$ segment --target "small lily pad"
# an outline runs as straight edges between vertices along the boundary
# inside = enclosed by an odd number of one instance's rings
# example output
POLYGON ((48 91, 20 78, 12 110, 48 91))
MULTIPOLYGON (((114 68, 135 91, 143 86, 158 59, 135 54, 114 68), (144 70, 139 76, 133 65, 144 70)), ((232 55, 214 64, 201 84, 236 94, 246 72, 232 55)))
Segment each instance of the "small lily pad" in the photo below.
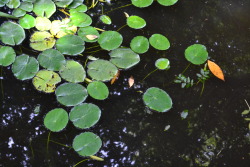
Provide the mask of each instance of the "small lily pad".
POLYGON ((37 16, 50 18, 56 11, 56 7, 53 1, 51 0, 36 0, 34 4, 33 12, 34 12, 37 16))
POLYGON ((33 3, 29 2, 22 2, 20 6, 18 7, 21 9, 25 11, 30 12, 33 10, 33 3))
POLYGON ((64 8, 66 7, 74 1, 72 0, 54 0, 56 5, 56 6, 64 8))
POLYGON ((68 8, 73 9, 77 8, 78 7, 83 4, 83 1, 85 0, 73 0, 73 1, 68 7, 68 8))
POLYGON ((63 54, 75 56, 73 55, 77 55, 83 52, 85 48, 85 43, 79 36, 73 35, 68 35, 64 36, 56 41, 56 48, 63 54))
POLYGON ((73 25, 79 27, 84 27, 88 26, 92 24, 92 20, 90 16, 84 13, 80 12, 72 12, 74 13, 70 13, 70 18, 71 22, 68 24, 71 26, 73 25))
POLYGON ((88 94, 93 98, 99 100, 103 100, 107 98, 109 94, 109 90, 107 86, 102 82, 98 81, 94 81, 94 82, 89 83, 87 87, 88 94))
POLYGON ((74 83, 83 82, 86 76, 86 73, 82 65, 76 61, 70 60, 69 59, 66 63, 61 69, 59 73, 63 79, 67 80, 66 81, 74 83))
POLYGON ((15 61, 16 55, 16 54, 13 48, 8 46, 4 46, 0 47, 0 64, 1 66, 5 66, 5 67, 10 65, 15 61))
POLYGON ((74 106, 79 104, 83 102, 84 102, 88 95, 86 88, 79 84, 73 83, 67 83, 60 85, 56 90, 56 95, 58 102, 66 106, 74 106))
POLYGON ((112 21, 109 16, 105 15, 101 15, 103 16, 100 16, 100 20, 105 24, 109 25, 112 24, 112 21))
POLYGON ((205 46, 200 44, 196 44, 189 46, 185 51, 185 58, 190 62, 193 64, 198 65, 202 64, 206 62, 208 58, 208 54, 207 50, 205 46))
POLYGON ((105 49, 106 50, 113 50, 117 48, 122 44, 123 38, 121 34, 115 31, 104 31, 106 32, 102 32, 98 40, 99 45, 100 43, 101 48, 105 49))
POLYGON ((161 59, 157 59, 156 63, 155 61, 155 66, 160 70, 168 70, 170 67, 170 63, 168 59, 164 58, 159 58, 161 59))
POLYGON ((36 25, 36 21, 34 17, 28 14, 27 14, 19 20, 19 24, 25 29, 29 29, 35 26, 36 25))
POLYGON ((85 132, 78 135, 76 136, 73 141, 73 147, 74 149, 79 155, 84 156, 91 156, 97 153, 101 147, 102 146, 102 142, 99 136, 98 136, 91 132, 85 132))
POLYGON ((44 70, 40 70, 33 79, 33 84, 37 90, 47 93, 51 93, 55 91, 56 85, 57 84, 60 82, 61 82, 61 80, 60 76, 56 73, 52 71, 44 70))
POLYGON ((52 21, 51 27, 50 31, 52 35, 57 36, 55 37, 60 38, 66 35, 74 35, 76 33, 77 29, 77 27, 75 26, 69 26, 70 19, 66 18, 61 20, 56 20, 52 21))
POLYGON ((44 17, 37 17, 36 20, 36 25, 35 25, 37 29, 41 31, 50 30, 51 26, 51 22, 48 18, 44 17))
POLYGON ((171 6, 175 4, 175 2, 176 4, 178 0, 157 0, 159 4, 163 5, 164 6, 171 6))
POLYGON ((62 66, 66 64, 66 61, 63 55, 58 51, 54 49, 48 49, 44 51, 40 54, 39 53, 38 60, 41 66, 47 69, 47 70, 58 71, 62 68, 62 66))
POLYGON ((79 12, 85 12, 89 9, 88 8, 86 5, 82 4, 83 5, 80 5, 77 7, 69 10, 70 13, 79 12))
POLYGON ((131 41, 130 46, 133 51, 140 54, 147 52, 149 48, 149 42, 147 38, 143 36, 136 36, 138 37, 134 37, 131 41))
POLYGON ((137 7, 142 8, 150 6, 152 4, 154 0, 131 0, 133 5, 137 7))
POLYGON ((146 106, 147 106, 151 109, 160 112, 166 112, 170 109, 172 108, 172 101, 169 95, 163 90, 155 87, 152 87, 148 89, 147 90, 143 95, 143 100, 146 106))
POLYGON ((34 49, 39 51, 43 51, 47 49, 51 49, 55 44, 56 39, 55 41, 53 34, 52 36, 49 32, 43 31, 38 31, 36 32, 31 36, 30 41, 30 47, 34 49))
POLYGON ((15 8, 19 7, 21 3, 20 0, 9 0, 9 2, 5 5, 8 7, 12 9, 15 8))
POLYGON ((127 18, 127 25, 132 28, 135 29, 140 29, 146 26, 146 21, 142 18, 138 16, 131 16, 127 18))
POLYGON ((93 27, 91 26, 86 26, 88 27, 83 27, 78 30, 78 36, 82 38, 84 41, 89 42, 96 42, 98 40, 99 36, 100 36, 98 31, 93 27), (89 38, 88 34, 89 35, 92 35, 94 38, 93 39, 89 38))
POLYGON ((140 56, 131 50, 132 49, 126 48, 117 48, 119 49, 112 50, 109 54, 111 58, 110 61, 111 62, 115 65, 120 68, 127 69, 132 67, 139 63, 140 59, 140 56))
POLYGON ((21 17, 25 15, 26 13, 27 12, 19 8, 17 8, 12 11, 12 15, 16 17, 21 17))
POLYGON ((12 71, 14 75, 17 79, 24 80, 30 79, 34 77, 38 71, 39 69, 39 64, 37 60, 33 57, 27 56, 29 55, 22 54, 24 55, 17 56, 15 61, 12 66, 12 71))
POLYGON ((77 127, 81 129, 84 129, 89 128, 96 124, 99 120, 101 115, 101 111, 99 107, 93 104, 89 103, 84 103, 79 105, 78 105, 73 108, 72 109, 69 115, 70 119, 73 123, 75 127, 77 127))
POLYGON ((156 49, 161 50, 165 50, 169 49, 170 45, 170 43, 168 39, 164 36, 160 34, 154 34, 149 38, 149 42, 151 45, 152 46, 156 49))
POLYGON ((110 62, 106 60, 99 59, 97 60, 92 62, 88 64, 88 70, 87 72, 90 77, 94 80, 101 81, 108 81, 110 80, 117 74, 118 70, 116 66, 110 62))
POLYGON ((8 0, 1 0, 0 3, 0 7, 2 7, 10 1, 8 0))
POLYGON ((50 131, 54 132, 58 132, 62 130, 67 126, 68 122, 69 119, 68 114, 64 109, 60 108, 57 108, 52 110, 47 113, 44 119, 44 123, 45 127, 49 129, 50 131))

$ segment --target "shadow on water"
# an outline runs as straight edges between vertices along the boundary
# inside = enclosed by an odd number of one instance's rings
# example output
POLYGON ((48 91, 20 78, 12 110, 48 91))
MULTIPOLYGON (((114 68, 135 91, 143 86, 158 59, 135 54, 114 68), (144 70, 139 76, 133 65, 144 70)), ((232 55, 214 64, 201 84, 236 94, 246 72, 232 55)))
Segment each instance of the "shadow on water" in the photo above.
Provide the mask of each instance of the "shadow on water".
MULTIPOLYGON (((155 33, 165 34, 171 42, 171 48, 166 51, 157 51, 151 48, 148 53, 141 55, 141 63, 129 71, 122 71, 120 77, 115 84, 109 87, 111 92, 109 98, 101 102, 88 98, 87 102, 98 104, 102 110, 102 115, 98 124, 88 130, 99 135, 103 141, 103 145, 97 156, 104 158, 104 162, 89 160, 78 166, 122 167, 126 166, 147 167, 161 167, 206 166, 247 167, 250 163, 250 135, 247 122, 240 113, 247 108, 244 99, 250 102, 250 21, 249 17, 250 5, 250 0, 229 0, 225 1, 217 0, 203 0, 181 1, 171 7, 164 7, 155 3, 149 8, 139 9, 132 6, 114 11, 109 14, 114 24, 110 26, 104 26, 99 22, 97 26, 109 30, 117 29, 125 24, 124 12, 143 17, 147 22, 147 26, 142 30, 133 30, 126 27, 120 31, 124 37, 124 46, 129 46, 129 42, 134 36, 141 35, 148 37, 155 33), (223 82, 211 77, 206 83, 204 93, 200 97, 201 84, 188 89, 181 89, 179 85, 171 83, 176 76, 183 71, 188 64, 184 57, 184 49, 195 43, 200 43, 207 46, 210 58, 222 67, 227 80, 223 82), (167 91, 173 99, 173 107, 168 113, 158 113, 150 111, 143 104, 141 92, 152 86, 161 88, 167 91), (161 57, 169 58, 172 68, 168 71, 157 71, 144 81, 140 82, 148 73, 154 69, 154 61, 161 57), (127 80, 131 76, 135 77, 135 84, 132 88, 128 88, 127 80), (180 113, 186 109, 190 111, 186 119, 181 118, 180 113), (170 130, 164 131, 166 125, 170 125, 170 130)), ((52 166, 71 166, 84 159, 76 154, 73 150, 51 142, 49 146, 49 152, 46 151, 46 140, 49 131, 43 125, 43 118, 47 112, 54 108, 63 107, 56 102, 54 95, 40 93, 35 90, 30 81, 18 81, 13 75, 10 67, 1 69, 1 101, 0 166, 52 166), (36 114, 33 109, 40 107, 40 111, 36 114)), ((51 140, 70 146, 74 137, 84 130, 75 129, 71 123, 66 129, 59 133, 51 133, 51 140)), ((192 65, 185 74, 193 79, 202 67, 192 65)), ((121 2, 114 2, 112 6, 104 9, 115 8, 130 3, 129 0, 121 2)), ((96 56, 105 56, 108 52, 100 52, 96 56)), ((97 9, 101 9, 100 5, 97 9)))

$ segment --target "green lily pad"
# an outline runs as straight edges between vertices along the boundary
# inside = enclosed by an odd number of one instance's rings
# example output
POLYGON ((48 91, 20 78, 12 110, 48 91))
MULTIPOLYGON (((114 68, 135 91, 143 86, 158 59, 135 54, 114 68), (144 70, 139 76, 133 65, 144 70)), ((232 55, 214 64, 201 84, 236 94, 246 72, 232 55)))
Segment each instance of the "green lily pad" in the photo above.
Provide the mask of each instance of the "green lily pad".
POLYGON ((101 115, 101 111, 99 107, 93 104, 89 103, 85 103, 78 105, 73 108, 72 109, 69 115, 70 119, 73 123, 75 127, 82 129, 90 128, 91 127, 96 124, 99 120, 101 115))
POLYGON ((140 59, 140 56, 131 50, 132 49, 126 48, 117 48, 119 49, 112 50, 109 54, 111 58, 110 61, 111 62, 115 65, 120 68, 127 69, 132 67, 139 63, 140 59))
POLYGON ((2 7, 10 1, 8 0, 1 0, 0 3, 0 7, 2 7))
POLYGON ((105 31, 104 33, 103 31, 98 39, 98 43, 100 44, 100 47, 106 50, 113 50, 117 48, 122 44, 123 38, 121 34, 115 31, 105 31))
POLYGON ((1 66, 5 66, 5 67, 10 65, 15 61, 16 55, 16 54, 13 48, 8 46, 2 46, 0 49, 0 64, 1 66))
POLYGON ((54 0, 54 1, 56 5, 56 6, 64 8, 66 7, 74 1, 72 0, 54 0))
POLYGON ((51 0, 36 0, 36 2, 34 4, 33 11, 37 16, 50 18, 56 11, 56 7, 53 1, 51 0))
POLYGON ((66 61, 63 55, 58 51, 54 49, 48 49, 44 51, 40 54, 39 53, 38 60, 41 66, 47 69, 47 70, 58 71, 66 64, 66 61))
POLYGON ((3 43, 10 45, 19 45, 25 38, 25 34, 24 30, 20 25, 10 21, 3 23, 0 28, 0 39, 1 39, 3 43))
POLYGON ((47 113, 44 119, 44 123, 45 127, 49 129, 50 131, 54 132, 58 132, 62 130, 67 126, 68 122, 69 119, 68 114, 64 109, 60 108, 57 108, 52 110, 47 113))
POLYGON ((154 34, 149 38, 149 42, 151 45, 152 46, 156 49, 161 50, 166 50, 170 47, 170 43, 168 39, 164 36, 160 34, 154 34))
POLYGON ((142 8, 150 6, 152 4, 154 0, 131 0, 133 5, 137 7, 142 8))
POLYGON ((146 21, 142 18, 138 16, 131 16, 127 18, 127 25, 132 28, 135 29, 140 29, 146 26, 146 21))
POLYGON ((74 35, 67 35, 65 36, 64 36, 56 41, 56 48, 63 54, 75 56, 73 55, 77 55, 83 52, 85 48, 85 43, 82 39, 81 37, 74 35))
POLYGON ((149 42, 147 38, 143 36, 136 36, 138 37, 134 37, 131 41, 130 46, 133 51, 140 54, 147 52, 149 48, 149 42))
POLYGON ((52 22, 50 31, 52 35, 57 36, 55 37, 60 38, 67 35, 74 35, 76 33, 77 29, 77 27, 75 26, 69 26, 70 19, 68 18, 64 18, 66 19, 59 20, 55 20, 52 22))
POLYGON ((87 87, 88 94, 93 98, 99 100, 103 100, 107 98, 109 94, 109 90, 107 86, 102 82, 98 81, 94 81, 94 82, 89 83, 87 87))
POLYGON ((96 42, 98 40, 99 36, 100 36, 98 31, 93 27, 91 26, 86 26, 88 27, 83 27, 78 30, 78 36, 82 38, 84 41, 89 42, 96 42))
POLYGON ((109 16, 105 15, 101 15, 103 16, 100 16, 100 20, 105 24, 109 25, 112 24, 112 21, 109 16))
POLYGON ((71 9, 72 9, 76 8, 81 5, 82 5, 84 0, 73 0, 73 2, 67 7, 71 9))
POLYGON ((84 13, 80 12, 72 12, 74 13, 70 13, 70 18, 71 22, 68 24, 71 26, 73 25, 79 27, 84 27, 88 26, 92 24, 92 20, 90 16, 84 13))
POLYGON ((57 84, 60 82, 61 82, 61 80, 60 76, 56 73, 52 71, 44 70, 40 70, 32 80, 33 84, 38 91, 41 91, 47 93, 51 93, 55 91, 56 85, 57 84))
POLYGON ((12 11, 12 15, 16 17, 21 17, 25 15, 26 13, 27 12, 19 8, 17 8, 12 11))
POLYGON ((14 8, 18 8, 19 7, 21 3, 20 0, 9 0, 9 2, 5 5, 8 7, 12 9, 14 8))
POLYGON ((25 29, 29 29, 35 26, 36 22, 35 18, 32 16, 28 14, 25 15, 25 16, 20 19, 19 20, 19 24, 25 29))
POLYGON ((170 67, 170 63, 168 59, 164 58, 162 58, 158 59, 155 63, 155 66, 160 70, 168 70, 170 67))
POLYGON ((57 101, 62 104, 66 106, 74 106, 79 104, 83 102, 84 102, 88 95, 86 88, 79 84, 73 83, 66 83, 61 85, 57 88, 55 94, 56 92, 57 101))
POLYGON ((159 4, 163 5, 164 6, 171 6, 175 4, 175 2, 176 4, 178 0, 157 0, 159 4))
POLYGON ((151 109, 160 112, 166 112, 170 109, 172 108, 172 100, 168 94, 163 90, 155 87, 152 87, 148 89, 147 90, 143 95, 143 100, 146 106, 147 106, 151 109))
POLYGON ((15 77, 20 80, 25 80, 33 78, 35 76, 39 69, 39 64, 37 60, 33 57, 28 56, 28 55, 23 54, 21 55, 16 57, 16 59, 12 66, 12 71, 15 77))
POLYGON ((202 64, 206 62, 208 58, 208 54, 207 50, 205 46, 200 44, 196 44, 189 46, 185 51, 185 58, 190 62, 193 64, 198 65, 202 64))
POLYGON ((51 26, 51 22, 48 18, 44 17, 37 17, 36 20, 36 25, 35 25, 38 30, 43 31, 50 30, 51 26))
POLYGON ((33 3, 29 2, 22 2, 20 6, 18 7, 21 9, 25 11, 30 12, 33 10, 33 3))
POLYGON ((55 41, 53 34, 52 36, 49 32, 43 31, 39 31, 35 32, 31 37, 30 40, 30 47, 38 51, 43 51, 49 49, 50 49, 55 45, 56 39, 55 41))
POLYGON ((117 74, 118 70, 116 66, 110 62, 106 60, 99 59, 97 60, 92 62, 88 64, 88 70, 87 72, 90 77, 94 80, 103 81, 108 81, 110 80, 117 74))
POLYGON ((68 60, 64 66, 63 66, 59 72, 59 73, 63 79, 67 80, 66 81, 74 83, 83 82, 86 76, 86 73, 82 65, 76 61, 70 60, 68 60))
POLYGON ((102 146, 102 142, 99 136, 98 136, 91 132, 85 132, 76 136, 73 141, 73 147, 74 149, 79 155, 84 156, 91 156, 97 153, 101 147, 102 146))
POLYGON ((82 4, 83 5, 80 5, 77 7, 69 10, 70 13, 79 12, 85 12, 89 9, 88 8, 86 5, 82 4))

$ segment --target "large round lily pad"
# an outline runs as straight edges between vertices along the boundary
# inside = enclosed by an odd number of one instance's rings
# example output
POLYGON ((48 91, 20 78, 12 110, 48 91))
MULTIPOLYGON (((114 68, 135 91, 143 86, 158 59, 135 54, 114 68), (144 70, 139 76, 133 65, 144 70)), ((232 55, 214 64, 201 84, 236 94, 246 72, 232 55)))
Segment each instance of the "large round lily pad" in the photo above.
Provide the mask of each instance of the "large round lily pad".
POLYGON ((52 49, 48 49, 44 51, 40 54, 39 53, 38 60, 41 66, 49 70, 55 71, 59 71, 62 67, 62 66, 66 64, 66 61, 64 57, 58 50, 52 49))
POLYGON ((88 70, 87 72, 90 77, 94 80, 103 81, 108 81, 114 77, 117 74, 118 70, 116 66, 110 62, 106 60, 99 59, 97 60, 92 62, 88 64, 88 70))
POLYGON ((72 109, 69 116, 71 121, 73 122, 74 126, 79 127, 77 128, 84 129, 89 128, 96 124, 100 118, 101 114, 101 111, 99 107, 93 104, 89 103, 84 103, 79 105, 78 105, 73 108, 72 109))
POLYGON ((43 51, 49 49, 50 49, 55 45, 56 39, 55 41, 53 34, 52 36, 49 32, 43 31, 39 31, 35 32, 31 37, 30 40, 30 47, 34 49, 35 50, 39 51, 43 51))
POLYGON ((73 35, 67 35, 62 37, 56 41, 56 48, 63 54, 70 55, 74 56, 72 55, 77 55, 83 52, 85 48, 85 43, 79 36, 73 35))
POLYGON ((60 76, 67 81, 70 82, 74 83, 83 82, 86 76, 86 73, 82 65, 76 61, 72 60, 68 60, 64 66, 63 66, 59 72, 60 76))
POLYGON ((160 34, 154 34, 149 38, 149 42, 151 45, 152 46, 156 49, 161 50, 166 50, 170 47, 170 43, 168 39, 164 36, 160 34))
POLYGON ((33 84, 37 90, 42 91, 46 93, 51 93, 55 91, 56 85, 57 84, 60 82, 61 82, 61 80, 60 76, 56 73, 52 71, 44 70, 40 70, 32 80, 33 84))
POLYGON ((163 90, 155 87, 152 87, 148 89, 147 90, 143 95, 143 100, 146 105, 147 106, 151 109, 160 112, 166 112, 170 109, 172 108, 172 100, 168 94, 163 90))
POLYGON ((76 136, 73 141, 73 147, 74 149, 79 155, 84 156, 90 156, 96 154, 98 152, 102 145, 102 141, 101 141, 100 137, 91 132, 85 132, 78 135, 76 136))
POLYGON ((78 12, 72 12, 74 13, 70 13, 70 18, 71 22, 68 24, 71 26, 73 25, 79 27, 84 27, 88 26, 92 24, 92 20, 90 16, 84 13, 78 12))
POLYGON ((117 48, 122 44, 123 38, 121 34, 115 31, 104 31, 106 32, 102 32, 98 40, 99 45, 100 43, 101 48, 105 49, 106 50, 113 50, 117 48))
POLYGON ((52 110, 47 113, 44 119, 44 123, 45 127, 49 129, 50 131, 54 132, 58 132, 62 130, 67 126, 68 122, 69 119, 68 114, 64 109, 60 108, 57 108, 52 110))
POLYGON ((1 47, 0 48, 0 65, 3 66, 8 66, 12 64, 15 60, 16 56, 16 54, 13 48, 8 46, 3 46, 1 47))
POLYGON ((164 6, 171 6, 175 4, 175 2, 176 4, 178 0, 157 0, 159 4, 163 5, 164 6))
POLYGON ((60 85, 56 90, 56 95, 58 102, 66 106, 73 106, 77 105, 81 103, 87 98, 88 94, 86 88, 79 84, 73 83, 67 83, 60 85))
POLYGON ((127 18, 127 25, 132 28, 135 29, 140 29, 146 26, 146 21, 142 18, 138 16, 131 16, 127 18))
POLYGON ((27 14, 19 20, 19 24, 25 29, 29 29, 35 26, 36 22, 35 18, 32 16, 28 14, 27 14))
POLYGON ((94 81, 94 82, 89 83, 87 87, 88 94, 93 98, 99 100, 103 100, 107 98, 109 94, 109 90, 107 86, 102 82, 98 81, 94 81))
POLYGON ((168 59, 164 58, 159 58, 161 59, 157 59, 155 63, 155 66, 160 70, 168 70, 170 67, 170 63, 168 59))
POLYGON ((48 18, 52 16, 56 11, 56 7, 53 1, 51 0, 36 0, 34 4, 33 12, 38 16, 42 17, 46 17, 48 18))
POLYGON ((131 41, 130 46, 133 51, 140 54, 147 52, 149 48, 149 42, 147 38, 143 36, 136 36, 138 37, 134 37, 131 41))
POLYGON ((99 37, 100 36, 98 31, 93 27, 91 26, 86 26, 88 27, 83 27, 78 30, 78 36, 82 38, 84 41, 89 42, 96 42, 99 37))
POLYGON ((137 7, 143 8, 146 7, 150 6, 153 2, 155 0, 131 0, 133 5, 137 7))
POLYGON ((24 80, 30 79, 34 77, 38 71, 39 69, 39 64, 37 60, 33 57, 27 56, 29 55, 22 54, 24 55, 17 56, 15 61, 12 66, 12 71, 14 75, 17 79, 24 80))
POLYGON ((48 18, 44 17, 36 17, 36 23, 35 27, 40 31, 44 31, 52 29, 51 28, 51 22, 48 18))
POLYGON ((140 59, 140 56, 131 50, 132 49, 126 48, 119 48, 114 50, 113 50, 109 53, 111 58, 110 61, 115 65, 120 68, 127 69, 132 67, 139 63, 140 59))
POLYGON ((25 38, 25 34, 24 30, 20 25, 10 21, 6 22, 4 22, 0 27, 0 37, 1 41, 5 44, 12 45, 19 45, 25 38))
POLYGON ((198 65, 203 64, 206 60, 207 62, 208 57, 208 53, 206 47, 203 45, 199 44, 195 44, 190 46, 185 50, 185 58, 190 62, 193 64, 198 65))

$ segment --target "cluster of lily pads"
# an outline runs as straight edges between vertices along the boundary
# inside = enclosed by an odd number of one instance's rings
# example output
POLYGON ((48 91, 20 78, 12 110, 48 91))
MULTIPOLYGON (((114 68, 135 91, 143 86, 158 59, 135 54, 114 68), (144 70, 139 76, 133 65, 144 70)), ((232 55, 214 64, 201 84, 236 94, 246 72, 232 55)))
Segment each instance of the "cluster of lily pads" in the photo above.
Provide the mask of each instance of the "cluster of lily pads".
MULTIPOLYGON (((0 47, 0 65, 5 67, 10 66, 15 77, 20 80, 27 80, 31 79, 34 86, 37 90, 46 93, 55 93, 57 101, 61 104, 68 107, 72 107, 70 113, 61 108, 54 109, 47 113, 44 119, 44 124, 51 132, 58 132, 64 129, 67 125, 69 120, 78 128, 83 129, 89 128, 96 124, 100 118, 101 114, 100 108, 94 104, 84 102, 88 96, 98 100, 103 100, 107 98, 109 94, 109 90, 105 83, 115 77, 119 70, 128 69, 139 63, 140 59, 139 55, 148 51, 150 45, 156 49, 161 50, 167 50, 170 46, 168 39, 164 36, 160 34, 154 34, 148 39, 142 36, 138 36, 132 39, 130 44, 130 48, 121 46, 123 41, 122 35, 116 31, 107 31, 91 26, 92 22, 92 18, 87 14, 88 8, 81 0, 4 0, 0 2, 0 7, 6 6, 12 10, 12 14, 0 12, 0 16, 14 19, 11 21, 5 21, 0 27, 0 40, 2 44, 0 47), (100 59, 92 56, 86 58, 89 62, 86 67, 82 64, 73 58, 77 56, 83 57, 85 52, 85 43, 97 43, 100 48, 109 52, 109 60, 100 59), (12 47, 20 44, 27 38, 29 38, 30 47, 34 49, 34 53, 38 53, 37 57, 21 53, 21 54, 12 47), (60 20, 50 20, 51 16, 58 10, 62 11, 67 17, 60 20), (31 35, 27 35, 30 31, 34 31, 31 35), (56 86, 63 81, 63 84, 56 86), (17 18, 18 22, 13 21, 17 18), (88 75, 91 79, 86 77, 88 75)), ((90 156, 95 154, 100 148, 102 144, 101 140, 98 136, 91 132, 85 132, 76 136, 73 142, 73 149, 82 156, 90 156)), ((172 106, 172 101, 170 97, 164 90, 152 87, 148 89, 143 96, 143 100, 148 107, 159 112, 167 112, 172 106)), ((127 25, 131 28, 136 29, 140 29, 146 26, 146 21, 142 18, 138 16, 132 16, 126 15, 127 25)), ((139 7, 146 7, 152 4, 154 0, 132 0, 133 5, 139 7)), ((169 62, 166 58, 156 61, 157 68, 161 69, 165 69, 169 67, 169 62)), ((157 0, 161 4, 167 6, 175 4, 178 0, 163 1, 165 0, 157 0)), ((107 15, 103 15, 99 18, 106 24, 111 24, 111 20, 107 15)))

